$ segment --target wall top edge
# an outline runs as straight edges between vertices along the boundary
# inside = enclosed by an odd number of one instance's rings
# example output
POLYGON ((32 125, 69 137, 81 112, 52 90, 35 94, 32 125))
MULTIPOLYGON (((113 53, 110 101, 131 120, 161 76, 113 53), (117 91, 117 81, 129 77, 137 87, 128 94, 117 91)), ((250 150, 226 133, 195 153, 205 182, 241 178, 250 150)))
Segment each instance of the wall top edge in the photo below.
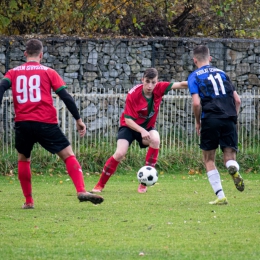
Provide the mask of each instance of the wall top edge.
POLYGON ((13 35, 15 36, 0 36, 0 41, 23 41, 28 40, 32 38, 36 38, 41 40, 48 41, 63 42, 71 40, 80 42, 95 41, 109 42, 114 41, 128 42, 131 41, 145 41, 149 42, 156 41, 172 41, 195 42, 199 42, 203 43, 212 42, 222 42, 227 43, 238 42, 247 43, 245 42, 252 43, 260 43, 260 39, 252 39, 230 38, 220 38, 186 37, 142 37, 144 38, 138 37, 127 37, 123 36, 107 37, 108 36, 100 37, 88 37, 70 36, 66 36, 60 35, 56 36, 44 35, 27 35, 19 36, 13 35))

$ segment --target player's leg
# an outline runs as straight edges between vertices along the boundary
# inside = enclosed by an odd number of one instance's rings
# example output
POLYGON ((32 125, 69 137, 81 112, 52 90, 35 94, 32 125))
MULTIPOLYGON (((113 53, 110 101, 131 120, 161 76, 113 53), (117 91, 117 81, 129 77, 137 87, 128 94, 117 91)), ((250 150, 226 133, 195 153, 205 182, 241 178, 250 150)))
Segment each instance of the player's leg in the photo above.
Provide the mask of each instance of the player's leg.
MULTIPOLYGON (((148 130, 150 134, 150 139, 148 140, 143 140, 140 135, 138 135, 137 140, 138 141, 141 148, 146 148, 148 145, 148 149, 145 160, 145 165, 149 165, 153 167, 155 167, 156 164, 158 159, 160 142, 160 136, 157 130, 153 129, 149 130, 148 130)), ((147 191, 147 187, 141 184, 139 184, 137 191, 140 193, 146 193, 147 191)))
POLYGON ((119 164, 122 160, 126 154, 129 147, 129 141, 128 141, 125 139, 118 139, 117 142, 117 147, 115 152, 106 162, 103 168, 100 178, 98 182, 92 190, 92 192, 102 192, 106 184, 110 178, 115 172, 119 164))
POLYGON ((35 128, 38 129, 37 134, 37 140, 45 149, 53 154, 57 154, 64 162, 68 173, 73 182, 74 185, 77 192, 77 196, 80 202, 83 201, 89 201, 94 204, 98 204, 103 202, 103 197, 99 196, 86 192, 85 187, 84 179, 81 167, 76 157, 75 156, 71 146, 67 138, 60 129, 58 125, 53 124, 37 123, 35 128))
POLYGON ((228 170, 228 171, 232 178, 237 189, 238 190, 242 192, 243 191, 245 187, 243 178, 242 177, 239 173, 239 165, 237 161, 236 160, 236 151, 233 149, 229 147, 225 147, 227 148, 223 148, 223 157, 224 163, 228 170))
POLYGON ((214 192, 217 196, 217 200, 210 202, 210 204, 220 205, 227 204, 227 200, 224 193, 221 182, 220 175, 216 167, 215 162, 215 154, 219 144, 219 138, 221 130, 220 126, 221 124, 221 120, 213 118, 214 119, 208 118, 210 119, 205 119, 201 120, 200 143, 200 147, 203 151, 203 159, 207 173, 208 179, 211 186, 214 192))
POLYGON ((23 206, 21 207, 24 209, 33 209, 34 207, 34 202, 32 194, 31 172, 30 163, 30 158, 26 158, 23 154, 19 153, 18 154, 18 178, 20 182, 21 187, 25 198, 25 202, 23 206))
POLYGON ((35 142, 35 138, 32 129, 31 122, 16 122, 14 127, 15 131, 15 147, 18 152, 18 177, 24 197, 25 197, 25 202, 22 208, 25 209, 34 209, 34 202, 32 194, 31 168, 30 167, 30 157, 33 146, 35 142))
POLYGON ((94 204, 98 204, 102 203, 104 199, 100 196, 92 194, 88 192, 86 192, 85 187, 84 179, 82 171, 81 166, 78 161, 73 152, 72 149, 71 145, 70 145, 58 152, 57 153, 57 154, 64 162, 66 166, 67 171, 73 182, 76 189, 78 198, 80 202, 86 201, 90 201, 94 204))
POLYGON ((35 127, 39 128, 38 132, 38 140, 41 145, 47 150, 53 154, 57 154, 64 162, 66 166, 67 171, 73 182, 77 192, 85 192, 85 188, 83 176, 81 167, 74 154, 71 146, 67 138, 58 126, 59 125, 40 123, 35 125, 35 127))
POLYGON ((80 165, 72 150, 72 149, 71 145, 70 145, 58 152, 57 153, 57 154, 64 162, 66 166, 67 171, 73 182, 77 192, 86 192, 85 187, 82 170, 80 165))
POLYGON ((242 192, 245 188, 244 181, 240 174, 239 173, 239 165, 237 161, 236 160, 236 155, 238 148, 238 140, 236 122, 232 120, 228 119, 224 120, 223 121, 223 128, 222 133, 220 139, 220 146, 223 152, 223 157, 224 163, 228 170, 228 171, 232 178, 237 189, 238 190, 242 192))
POLYGON ((148 152, 147 150, 145 165, 149 165, 153 167, 155 167, 156 164, 158 159, 160 143, 160 136, 158 132, 159 131, 154 130, 150 130, 152 131, 149 131, 150 135, 150 140, 144 140, 142 141, 144 145, 149 145, 148 152))
POLYGON ((220 175, 215 165, 215 156, 216 150, 212 150, 206 151, 208 150, 203 150, 203 158, 209 182, 213 190, 217 197, 218 198, 214 201, 210 202, 210 204, 216 204, 218 205, 227 204, 227 200, 223 191, 222 185, 221 182, 220 175))

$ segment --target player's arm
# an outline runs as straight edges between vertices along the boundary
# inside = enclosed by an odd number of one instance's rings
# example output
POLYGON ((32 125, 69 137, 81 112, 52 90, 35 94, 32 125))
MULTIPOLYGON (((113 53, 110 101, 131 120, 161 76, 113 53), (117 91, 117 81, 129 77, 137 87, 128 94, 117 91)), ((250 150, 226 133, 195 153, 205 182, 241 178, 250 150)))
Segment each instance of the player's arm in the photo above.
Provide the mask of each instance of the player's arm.
POLYGON ((172 84, 171 88, 172 90, 175 89, 187 89, 188 87, 188 82, 186 81, 182 81, 180 82, 176 82, 172 84))
POLYGON ((125 121, 128 127, 134 130, 135 131, 140 133, 143 139, 148 140, 146 139, 150 139, 150 135, 148 131, 139 125, 135 123, 133 119, 125 117, 125 121))
POLYGON ((201 109, 200 98, 198 94, 192 94, 192 102, 193 112, 195 117, 196 123, 196 131, 199 136, 200 133, 200 127, 201 121, 200 123, 201 113, 201 109))
POLYGON ((10 87, 10 82, 8 80, 4 79, 2 81, 1 79, 0 86, 0 107, 2 103, 3 96, 6 90, 8 90, 10 87))
POLYGON ((235 103, 237 114, 238 115, 240 110, 241 100, 237 92, 236 91, 234 86, 232 82, 227 74, 225 74, 226 77, 228 82, 229 82, 233 89, 233 95, 235 102, 235 103))
POLYGON ((56 93, 61 99, 65 104, 67 108, 75 119, 76 121, 77 130, 82 138, 85 134, 86 132, 86 125, 85 125, 80 117, 77 107, 74 100, 70 94, 63 88, 64 89, 62 89, 56 93))
POLYGON ((237 92, 235 91, 234 90, 233 94, 235 101, 235 103, 237 114, 239 113, 241 102, 241 100, 237 92))

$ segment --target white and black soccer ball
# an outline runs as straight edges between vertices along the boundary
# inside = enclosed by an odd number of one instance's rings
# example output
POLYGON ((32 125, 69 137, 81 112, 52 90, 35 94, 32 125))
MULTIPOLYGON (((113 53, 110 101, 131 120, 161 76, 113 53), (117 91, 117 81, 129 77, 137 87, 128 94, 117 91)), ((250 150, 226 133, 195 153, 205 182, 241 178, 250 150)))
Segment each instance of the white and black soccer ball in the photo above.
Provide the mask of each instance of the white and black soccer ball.
POLYGON ((158 178, 158 173, 156 169, 154 167, 150 166, 143 166, 142 169, 141 167, 137 173, 137 178, 139 183, 145 186, 151 186, 155 184, 157 182, 158 178))

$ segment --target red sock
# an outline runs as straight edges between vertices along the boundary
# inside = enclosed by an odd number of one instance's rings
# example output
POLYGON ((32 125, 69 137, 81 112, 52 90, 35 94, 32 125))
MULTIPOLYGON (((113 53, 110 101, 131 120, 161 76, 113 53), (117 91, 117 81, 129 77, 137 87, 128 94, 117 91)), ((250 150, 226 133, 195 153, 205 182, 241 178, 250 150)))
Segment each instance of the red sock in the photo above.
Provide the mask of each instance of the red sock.
POLYGON ((18 161, 18 178, 20 182, 21 187, 27 204, 29 203, 33 203, 34 202, 32 196, 32 191, 31 178, 30 161, 18 161))
POLYGON ((146 165, 148 165, 154 167, 155 167, 156 164, 158 159, 159 150, 157 147, 157 149, 150 147, 149 147, 147 152, 146 159, 146 165))
POLYGON ((79 163, 74 155, 67 157, 65 161, 67 171, 73 182, 77 192, 86 192, 85 187, 83 175, 81 167, 79 163))
POLYGON ((106 162, 102 171, 101 177, 100 178, 97 184, 103 188, 109 179, 114 173, 116 170, 119 163, 119 162, 114 159, 112 155, 106 162))

